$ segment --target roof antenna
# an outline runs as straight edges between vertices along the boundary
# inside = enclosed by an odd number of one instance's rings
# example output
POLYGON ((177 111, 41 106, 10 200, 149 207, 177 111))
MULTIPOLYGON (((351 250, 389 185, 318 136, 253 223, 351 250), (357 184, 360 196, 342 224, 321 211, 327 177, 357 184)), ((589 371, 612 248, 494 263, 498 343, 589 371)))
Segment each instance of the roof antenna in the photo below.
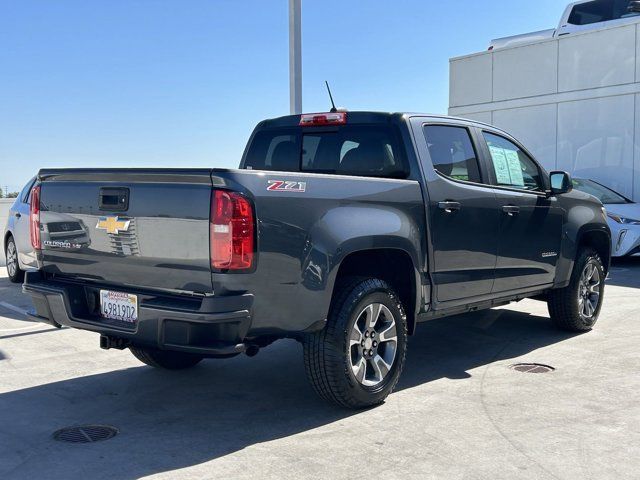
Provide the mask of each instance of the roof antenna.
POLYGON ((335 113, 339 111, 338 110, 335 105, 330 88, 328 83, 329 82, 325 80, 326 87, 329 95, 332 106, 332 107, 330 111, 331 113, 335 113))

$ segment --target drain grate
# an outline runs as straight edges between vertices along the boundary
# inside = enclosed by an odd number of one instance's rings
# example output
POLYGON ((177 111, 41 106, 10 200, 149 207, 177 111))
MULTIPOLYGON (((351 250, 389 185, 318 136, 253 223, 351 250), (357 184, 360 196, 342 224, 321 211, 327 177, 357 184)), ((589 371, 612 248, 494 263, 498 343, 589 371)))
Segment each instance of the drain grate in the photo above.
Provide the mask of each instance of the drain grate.
POLYGON ((526 373, 547 373, 551 372, 555 370, 555 368, 547 365, 534 363, 517 363, 519 364, 514 364, 508 367, 519 372, 526 373))
POLYGON ((107 440, 113 437, 119 433, 118 429, 114 427, 105 425, 83 425, 81 426, 66 427, 54 432, 53 436, 54 440, 71 443, 90 443, 107 440))

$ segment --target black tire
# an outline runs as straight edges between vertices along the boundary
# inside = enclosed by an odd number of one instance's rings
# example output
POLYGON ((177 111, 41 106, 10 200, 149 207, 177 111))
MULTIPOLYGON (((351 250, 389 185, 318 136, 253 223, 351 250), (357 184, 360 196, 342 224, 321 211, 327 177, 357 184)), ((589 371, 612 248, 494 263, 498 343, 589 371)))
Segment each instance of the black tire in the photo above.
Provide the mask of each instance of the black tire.
POLYGON ((328 401, 343 407, 359 409, 381 404, 396 386, 404 365, 407 345, 407 319, 399 297, 385 281, 373 278, 351 278, 339 284, 332 302, 326 327, 321 331, 306 335, 303 339, 305 369, 310 382, 319 396, 328 401), (375 323, 380 319, 381 331, 376 333, 376 325, 372 327, 367 348, 376 347, 372 342, 376 334, 379 341, 374 356, 364 358, 372 353, 359 344, 351 345, 350 337, 353 332, 361 333, 358 341, 365 341, 365 334, 360 331, 367 327, 368 315, 377 308, 375 323), (386 355, 386 361, 382 369, 377 359, 386 355), (353 372, 359 364, 364 370, 364 374, 353 372), (368 368, 372 371, 374 380, 367 380, 368 368), (379 384, 365 385, 376 381, 376 375, 380 378, 379 384), (395 343, 385 337, 393 338, 394 333, 396 338, 395 343), (393 360, 387 355, 393 351, 393 360), (390 312, 393 319, 386 319, 390 312), (353 364, 355 356, 357 365, 353 364), (360 381, 355 375, 361 376, 360 381))
POLYGON ((548 308, 551 319, 557 327, 563 330, 573 332, 582 332, 591 331, 598 319, 604 298, 604 290, 606 273, 601 259, 595 250, 588 248, 580 252, 574 265, 569 285, 562 289, 552 290, 548 296, 548 308), (597 271, 593 274, 598 276, 598 284, 591 282, 587 288, 584 282, 585 269, 589 266, 593 266, 597 271), (593 308, 593 301, 597 293, 597 305, 593 308), (589 302, 588 311, 585 313, 585 302, 589 302))
POLYGON ((171 370, 175 370, 186 369, 194 366, 200 362, 203 358, 202 356, 181 352, 162 350, 146 347, 138 347, 132 346, 128 348, 137 359, 146 364, 153 367, 171 370))
POLYGON ((9 236, 6 244, 5 253, 6 265, 10 282, 15 283, 22 283, 24 279, 24 271, 20 269, 17 254, 18 256, 17 249, 13 236, 9 236))

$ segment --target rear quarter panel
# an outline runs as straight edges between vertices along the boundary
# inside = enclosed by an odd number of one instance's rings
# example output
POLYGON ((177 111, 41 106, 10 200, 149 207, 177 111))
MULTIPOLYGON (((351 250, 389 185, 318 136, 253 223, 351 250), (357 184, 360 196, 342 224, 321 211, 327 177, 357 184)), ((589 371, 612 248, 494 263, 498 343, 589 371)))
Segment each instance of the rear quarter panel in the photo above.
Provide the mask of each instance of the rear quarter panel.
POLYGON ((255 294, 252 334, 302 331, 326 320, 336 276, 341 262, 351 253, 369 249, 392 248, 404 250, 410 255, 417 270, 424 262, 424 209, 420 185, 417 181, 296 173, 244 171, 214 171, 212 178, 214 186, 224 186, 244 193, 254 201, 258 223, 258 253, 255 271, 251 274, 213 274, 214 292, 224 294, 247 290, 255 294), (267 187, 272 180, 306 182, 305 192, 268 191, 267 187))

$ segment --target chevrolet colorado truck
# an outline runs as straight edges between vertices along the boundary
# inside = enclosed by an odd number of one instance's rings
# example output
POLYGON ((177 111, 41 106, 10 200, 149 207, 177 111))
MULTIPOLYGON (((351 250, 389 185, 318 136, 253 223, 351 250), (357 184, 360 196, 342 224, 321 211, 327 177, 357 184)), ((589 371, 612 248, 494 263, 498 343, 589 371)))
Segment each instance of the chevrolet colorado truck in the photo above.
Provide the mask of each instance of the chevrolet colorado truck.
POLYGON ((362 408, 381 403, 395 386, 403 368, 408 339, 422 321, 503 305, 529 297, 547 300, 551 319, 560 328, 579 332, 591 330, 599 316, 610 259, 610 233, 601 202, 573 188, 567 172, 546 172, 518 141, 505 132, 485 124, 442 116, 361 112, 334 112, 281 117, 261 122, 251 136, 238 169, 42 169, 33 190, 30 216, 31 236, 40 270, 27 272, 23 290, 33 298, 35 320, 99 333, 101 348, 129 348, 138 359, 151 366, 172 369, 188 368, 207 358, 229 357, 243 352, 251 356, 277 339, 292 338, 303 343, 305 368, 312 386, 321 397, 345 407, 362 408), (50 242, 44 234, 49 221, 59 222, 61 216, 86 227, 50 242))

